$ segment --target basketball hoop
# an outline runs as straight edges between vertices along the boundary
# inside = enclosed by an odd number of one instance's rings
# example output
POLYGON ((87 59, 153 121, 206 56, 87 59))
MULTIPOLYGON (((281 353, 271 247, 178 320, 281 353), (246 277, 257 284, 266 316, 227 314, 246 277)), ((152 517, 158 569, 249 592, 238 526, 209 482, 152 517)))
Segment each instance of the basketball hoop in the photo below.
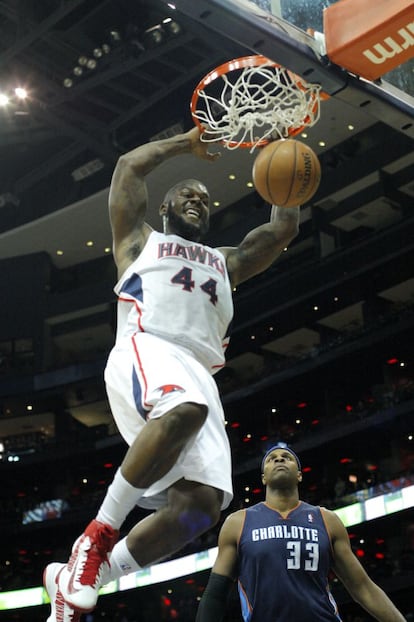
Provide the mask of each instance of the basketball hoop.
POLYGON ((215 142, 219 139, 228 149, 243 148, 253 148, 263 146, 273 140, 297 135, 307 126, 313 126, 319 119, 319 105, 322 94, 320 85, 308 83, 297 75, 262 55, 253 55, 239 58, 226 62, 210 72, 202 79, 194 90, 191 102, 191 114, 196 125, 204 132, 201 136, 203 142, 215 142))

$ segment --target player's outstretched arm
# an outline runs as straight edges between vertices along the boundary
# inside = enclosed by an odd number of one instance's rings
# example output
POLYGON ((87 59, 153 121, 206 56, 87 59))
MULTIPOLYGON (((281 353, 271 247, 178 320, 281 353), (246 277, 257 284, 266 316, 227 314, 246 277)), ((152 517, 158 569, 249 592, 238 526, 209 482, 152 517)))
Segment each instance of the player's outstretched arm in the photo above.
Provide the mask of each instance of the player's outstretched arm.
POLYGON ((221 249, 227 258, 227 268, 234 286, 262 272, 272 265, 287 245, 297 236, 299 229, 300 207, 294 207, 286 208, 272 205, 270 221, 254 229, 247 234, 238 247, 226 248, 221 249))
POLYGON ((352 551, 347 533, 343 524, 335 513, 327 510, 322 510, 332 539, 334 558, 333 570, 352 597, 358 603, 374 618, 379 622, 405 622, 405 618, 385 593, 368 575, 352 551))
POLYGON ((110 219, 113 237, 114 257, 120 273, 128 261, 128 254, 132 242, 135 246, 135 254, 139 254, 151 230, 145 222, 147 206, 147 190, 145 179, 148 174, 167 159, 182 154, 190 153, 202 159, 214 161, 219 155, 209 151, 209 145, 200 141, 200 130, 195 127, 187 132, 164 140, 154 141, 140 146, 121 156, 118 160, 112 178, 109 196, 109 207, 110 219))
POLYGON ((244 511, 242 510, 229 515, 225 521, 220 531, 218 543, 218 554, 202 598, 199 605, 196 618, 196 622, 222 622, 226 610, 226 606, 229 593, 236 577, 237 565, 237 543, 242 527, 244 515, 244 511))

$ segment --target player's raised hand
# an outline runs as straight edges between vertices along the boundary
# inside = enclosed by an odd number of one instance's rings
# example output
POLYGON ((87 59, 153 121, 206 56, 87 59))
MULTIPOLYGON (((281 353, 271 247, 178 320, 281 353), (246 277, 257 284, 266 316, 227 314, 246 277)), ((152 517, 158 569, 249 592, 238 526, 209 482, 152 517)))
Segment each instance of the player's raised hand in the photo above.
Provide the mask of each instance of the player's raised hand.
MULTIPOLYGON (((209 149, 209 142, 201 141, 201 135, 204 133, 196 126, 188 131, 187 135, 190 140, 191 144, 191 153, 202 159, 210 161, 215 161, 221 156, 221 152, 211 152, 209 149)), ((205 132, 208 133, 208 129, 206 129, 205 132)))

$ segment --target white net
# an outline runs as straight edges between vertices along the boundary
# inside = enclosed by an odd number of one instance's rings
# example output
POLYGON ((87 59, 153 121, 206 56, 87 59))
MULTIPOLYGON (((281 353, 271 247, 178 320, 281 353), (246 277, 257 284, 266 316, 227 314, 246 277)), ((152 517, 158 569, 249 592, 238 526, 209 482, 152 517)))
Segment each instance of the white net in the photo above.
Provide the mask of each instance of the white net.
MULTIPOLYGON (((216 77, 215 83, 220 76, 223 83, 220 93, 207 92, 205 87, 197 90, 198 100, 192 115, 209 131, 201 136, 201 140, 208 142, 221 140, 228 149, 250 146, 253 150, 256 146, 265 144, 270 140, 287 137, 305 126, 312 126, 319 120, 320 85, 307 83, 298 76, 291 74, 287 69, 271 64, 265 64, 260 66, 246 67, 234 78, 236 72, 232 71, 216 77)), ((211 92, 212 80, 208 84, 211 92)))

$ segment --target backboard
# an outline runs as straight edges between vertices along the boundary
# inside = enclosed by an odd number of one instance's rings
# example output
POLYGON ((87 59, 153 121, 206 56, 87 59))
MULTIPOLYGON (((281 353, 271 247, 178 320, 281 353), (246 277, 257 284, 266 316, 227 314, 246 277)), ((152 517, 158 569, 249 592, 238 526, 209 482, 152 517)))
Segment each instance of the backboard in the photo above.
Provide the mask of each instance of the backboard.
POLYGON ((225 36, 245 46, 254 53, 264 55, 310 81, 320 84, 326 93, 357 108, 362 108, 374 118, 409 136, 414 138, 414 60, 410 60, 375 82, 350 73, 343 68, 331 62, 319 40, 310 33, 314 31, 323 34, 323 10, 336 3, 328 0, 209 0, 177 0, 173 5, 168 0, 166 3, 186 15, 225 36))

